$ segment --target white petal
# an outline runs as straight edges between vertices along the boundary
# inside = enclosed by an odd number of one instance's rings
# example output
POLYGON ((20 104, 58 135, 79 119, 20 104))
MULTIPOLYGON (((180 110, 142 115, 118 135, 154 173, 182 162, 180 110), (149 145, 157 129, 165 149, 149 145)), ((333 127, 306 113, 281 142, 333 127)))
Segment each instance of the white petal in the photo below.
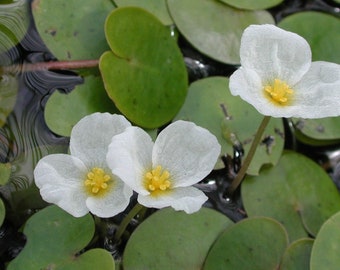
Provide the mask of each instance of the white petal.
POLYGON ((172 183, 174 187, 187 186, 197 183, 210 173, 214 167, 220 152, 221 148, 215 136, 205 129, 195 125, 194 123, 185 121, 176 121, 165 128, 158 136, 155 142, 152 154, 152 161, 154 166, 161 165, 165 169, 169 171, 172 183))
POLYGON ((240 56, 241 60, 241 64, 244 68, 256 71, 264 84, 270 83, 276 78, 291 85, 295 84, 309 69, 311 62, 311 51, 309 45, 305 39, 295 33, 289 32, 272 25, 251 25, 245 29, 241 39, 240 56))
POLYGON ((35 168, 34 173, 35 182, 39 189, 41 195, 44 200, 50 203, 54 203, 72 215, 76 217, 84 216, 88 211, 85 203, 86 197, 84 186, 84 180, 87 170, 84 164, 78 159, 69 155, 61 154, 47 155, 39 161, 35 168))
POLYGON ((130 197, 132 196, 132 190, 124 184, 117 176, 115 185, 110 193, 106 194, 106 196, 100 197, 92 196, 87 198, 86 204, 91 213, 92 213, 99 217, 105 218, 112 217, 125 210, 128 205, 130 201, 130 197))
POLYGON ((230 90, 233 95, 239 95, 242 99, 250 104, 262 114, 271 116, 276 117, 291 117, 287 115, 290 113, 288 106, 280 106, 276 105, 268 100, 264 95, 263 91, 264 87, 261 83, 261 80, 258 76, 258 74, 251 70, 242 67, 233 73, 230 78, 229 82, 229 86, 230 90))
POLYGON ((296 93, 296 106, 290 110, 292 110, 291 115, 295 117, 308 118, 319 118, 335 116, 340 116, 340 65, 332 63, 318 61, 320 62, 313 62, 310 69, 298 84, 293 87, 296 93))
POLYGON ((196 188, 192 187, 183 187, 179 188, 176 188, 164 194, 160 195, 156 197, 154 196, 145 196, 139 195, 137 199, 139 203, 147 207, 158 208, 158 209, 170 206, 177 210, 182 210, 189 214, 193 213, 199 210, 203 204, 208 198, 204 193, 196 188))
POLYGON ((122 132, 129 126, 132 125, 123 117, 124 116, 106 113, 94 113, 83 118, 73 127, 70 140, 70 151, 71 155, 75 156, 82 160, 87 166, 92 167, 96 166, 99 167, 106 167, 106 155, 108 146, 113 136, 122 132))
POLYGON ((144 176, 147 170, 150 170, 152 166, 152 159, 151 161, 153 144, 151 137, 143 130, 137 127, 128 127, 124 132, 113 137, 108 149, 107 159, 107 163, 113 174, 119 177, 130 187, 137 192, 144 195, 149 193, 145 188, 143 184, 144 176))

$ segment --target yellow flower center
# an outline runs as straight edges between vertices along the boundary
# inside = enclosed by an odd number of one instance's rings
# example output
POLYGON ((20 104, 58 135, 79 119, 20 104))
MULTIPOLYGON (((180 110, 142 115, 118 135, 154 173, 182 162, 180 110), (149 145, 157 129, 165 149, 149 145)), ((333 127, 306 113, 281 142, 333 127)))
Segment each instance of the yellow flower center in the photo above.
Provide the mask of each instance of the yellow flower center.
POLYGON ((108 189, 108 183, 111 179, 111 176, 105 173, 105 172, 102 168, 94 167, 91 171, 87 173, 85 182, 84 182, 88 192, 93 195, 97 195, 108 189))
POLYGON ((294 91, 290 88, 288 84, 278 79, 275 79, 273 84, 265 86, 264 89, 266 94, 272 102, 273 102, 280 105, 285 105, 289 102, 294 91))
POLYGON ((163 170, 162 166, 158 165, 153 169, 147 172, 144 177, 145 188, 153 194, 155 194, 161 191, 165 191, 170 188, 171 184, 170 179, 170 174, 167 170, 163 170))

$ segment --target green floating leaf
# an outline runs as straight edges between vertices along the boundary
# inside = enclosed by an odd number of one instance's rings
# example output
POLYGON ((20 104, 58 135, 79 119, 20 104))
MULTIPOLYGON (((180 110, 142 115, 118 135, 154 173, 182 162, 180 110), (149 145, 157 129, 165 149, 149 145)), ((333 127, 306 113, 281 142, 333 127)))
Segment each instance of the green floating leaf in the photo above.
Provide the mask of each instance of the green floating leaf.
POLYGON ((306 39, 310 45, 312 50, 312 57, 313 61, 319 61, 317 60, 334 62, 340 64, 340 51, 338 48, 340 41, 340 19, 334 16, 321 12, 310 11, 304 12, 296 13, 285 18, 277 24, 278 26, 284 29, 297 33, 306 39))
POLYGON ((165 25, 169 25, 173 24, 172 18, 170 16, 167 6, 166 0, 114 0, 118 7, 130 6, 134 6, 142 8, 153 14, 155 16, 165 25))
POLYGON ((183 0, 179 1, 175 0, 168 0, 168 7, 171 15, 175 23, 179 30, 192 45, 201 52, 214 59, 221 62, 231 64, 240 64, 239 52, 241 36, 245 28, 251 24, 263 24, 267 23, 274 24, 274 19, 267 11, 248 11, 235 9, 215 0, 183 0))
POLYGON ((100 59, 100 69, 107 92, 118 108, 129 120, 145 128, 156 128, 170 121, 179 110, 183 103, 187 92, 187 71, 180 51, 175 40, 170 34, 170 30, 161 23, 156 17, 140 8, 125 7, 115 9, 108 17, 105 26, 107 39, 112 51, 104 53, 100 59))
POLYGON ((0 199, 0 227, 1 227, 5 218, 5 212, 6 212, 4 204, 1 198, 0 199))
POLYGON ((51 96, 47 102, 45 110, 45 117, 48 127, 57 134, 64 136, 69 136, 73 127, 79 120, 85 116, 95 112, 103 112, 118 113, 118 111, 112 102, 108 97, 103 85, 101 77, 91 76, 87 76, 85 79, 84 84, 78 86, 70 93, 66 95, 55 91, 51 96))
MULTIPOLYGON (((195 122, 198 125, 206 128, 216 136, 222 147, 222 154, 227 153, 233 156, 233 145, 241 143, 245 151, 246 156, 254 136, 263 118, 252 106, 238 97, 232 96, 228 88, 229 80, 224 77, 211 77, 194 82, 190 85, 185 103, 175 119, 181 119, 195 122), (224 110, 226 110, 228 117, 226 117, 224 110)), ((258 148, 254 158, 251 163, 248 169, 248 174, 257 175, 260 169, 263 164, 271 164, 275 165, 278 161, 282 152, 284 143, 283 132, 283 124, 281 119, 272 118, 264 133, 263 141, 258 148)), ((217 162, 216 167, 220 168, 224 166, 221 160, 217 162)))
POLYGON ((150 270, 167 269, 201 269, 205 258, 211 246, 220 233, 227 227, 234 223, 223 215, 213 210, 207 208, 203 208, 198 212, 189 215, 181 211, 176 211, 171 208, 166 208, 157 212, 143 222, 134 232, 131 236, 128 242, 124 253, 123 264, 125 270, 130 270, 146 269, 150 270))
POLYGON ((288 152, 283 154, 279 162, 275 167, 263 169, 258 177, 246 177, 242 184, 241 192, 245 209, 249 216, 266 216, 274 218, 281 222, 286 228, 289 234, 290 241, 306 237, 308 233, 315 236, 318 232, 322 224, 332 215, 340 210, 340 195, 331 179, 324 170, 312 161, 302 155, 292 152, 288 152))
POLYGON ((17 96, 18 88, 18 82, 16 78, 12 76, 3 74, 3 76, 0 72, 0 127, 1 127, 5 124, 7 117, 12 111, 15 105, 17 96))
POLYGON ((34 0, 32 4, 32 11, 37 29, 44 42, 54 55, 60 60, 73 60, 96 59, 105 51, 108 49, 103 27, 106 17, 114 7, 112 0, 97 0, 95 3, 91 0, 82 0, 81 4, 76 0, 34 0))
POLYGON ((23 232, 27 238, 27 242, 24 248, 20 253, 8 266, 7 270, 15 270, 19 269, 32 270, 42 269, 93 270, 91 269, 112 270, 115 266, 111 254, 105 250, 101 249, 94 249, 78 255, 79 251, 83 249, 89 242, 93 236, 95 228, 93 218, 89 214, 80 218, 75 218, 62 210, 56 206, 49 206, 32 216, 27 222, 23 232))
POLYGON ((29 14, 28 1, 24 0, 19 0, 17 1, 2 1, 0 4, 0 54, 5 52, 19 43, 22 39, 26 33, 28 28, 29 22, 29 14))
POLYGON ((312 250, 310 264, 310 269, 313 270, 327 269, 328 270, 339 270, 340 260, 339 252, 340 248, 340 211, 328 219, 322 226, 315 240, 312 250))
POLYGON ((327 145, 337 143, 340 139, 340 117, 327 117, 329 118, 315 119, 299 119, 295 118, 291 120, 295 128, 295 134, 298 139, 303 142, 307 144, 316 145, 327 145))
POLYGON ((247 270, 251 269, 253 270, 278 269, 282 254, 283 254, 288 244, 288 240, 287 233, 284 228, 280 223, 273 219, 263 217, 259 218, 253 218, 245 219, 226 229, 224 233, 219 237, 211 248, 204 265, 204 270, 235 270, 247 270))
POLYGON ((3 185, 5 185, 8 181, 10 177, 11 173, 11 164, 9 163, 0 163, 0 186, 3 185))
POLYGON ((220 0, 220 1, 237 8, 243 9, 256 10, 265 9, 273 7, 283 2, 283 0, 255 0, 257 1, 251 0, 220 0))
POLYGON ((282 270, 309 270, 310 268, 310 258, 314 240, 312 239, 307 238, 303 238, 291 243, 285 252, 282 259, 281 264, 279 269, 282 270))

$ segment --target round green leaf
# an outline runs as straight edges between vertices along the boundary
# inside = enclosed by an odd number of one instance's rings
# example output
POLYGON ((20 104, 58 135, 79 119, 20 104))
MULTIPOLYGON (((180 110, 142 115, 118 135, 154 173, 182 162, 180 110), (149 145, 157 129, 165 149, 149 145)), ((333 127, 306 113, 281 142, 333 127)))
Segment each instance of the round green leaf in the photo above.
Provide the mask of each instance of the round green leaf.
POLYGON ((340 260, 339 254, 340 246, 340 229, 339 231, 340 223, 340 211, 328 219, 322 226, 316 238, 312 249, 310 262, 311 270, 327 269, 328 270, 339 270, 340 260))
POLYGON ((33 215, 27 222, 23 232, 27 238, 27 242, 24 248, 20 253, 8 266, 8 270, 26 269, 26 270, 49 269, 81 270, 104 269, 110 270, 114 269, 114 262, 111 256, 107 251, 98 249, 88 251, 79 255, 79 251, 83 249, 89 242, 93 236, 95 228, 93 218, 89 214, 80 218, 75 218, 62 210, 56 206, 50 206, 33 215))
POLYGON ((312 239, 307 238, 303 238, 291 243, 285 252, 279 269, 282 270, 309 270, 310 268, 310 262, 311 252, 314 240, 312 239))
POLYGON ((95 112, 104 112, 117 113, 118 111, 112 102, 108 97, 102 82, 101 77, 87 76, 84 80, 84 84, 77 86, 70 94, 63 94, 57 91, 55 91, 47 101, 45 111, 45 119, 48 126, 54 133, 64 136, 69 136, 73 127, 79 120, 85 116, 95 112))
POLYGON ((1 226, 2 225, 5 218, 5 212, 6 212, 4 204, 2 200, 1 199, 0 197, 0 228, 1 226))
POLYGON ((11 164, 9 163, 0 163, 0 186, 3 185, 5 185, 8 181, 10 177, 11 173, 11 164))
POLYGON ((335 142, 340 140, 340 117, 327 117, 329 118, 315 119, 292 119, 292 122, 295 128, 295 134, 298 139, 307 144, 317 145, 334 144, 335 142))
POLYGON ((175 0, 168 0, 168 7, 171 15, 175 23, 179 30, 190 43, 197 49, 204 54, 218 61, 230 64, 240 64, 239 53, 241 36, 245 28, 251 24, 262 24, 267 23, 274 24, 274 19, 267 11, 248 11, 235 9, 215 0, 183 0, 179 1, 175 0))
POLYGON ((251 0, 220 0, 220 1, 237 8, 243 9, 256 10, 265 9, 273 7, 283 2, 283 0, 255 0, 257 1, 251 0))
POLYGON ((0 72, 0 127, 1 127, 5 124, 7 116, 11 113, 15 105, 17 96, 18 88, 18 82, 16 78, 12 76, 8 75, 2 75, 0 72))
POLYGON ((115 0, 115 4, 116 3, 118 7, 130 6, 134 6, 142 8, 148 11, 158 18, 164 25, 169 25, 173 24, 172 18, 171 18, 167 8, 167 5, 166 0, 115 0))
POLYGON ((245 219, 226 229, 224 233, 218 238, 212 247, 206 259, 203 270, 235 270, 247 270, 251 269, 253 270, 278 269, 281 257, 288 244, 288 239, 287 234, 283 226, 278 222, 272 219, 263 217, 259 218, 253 218, 245 219))
POLYGON ((29 14, 28 1, 24 0, 19 0, 17 1, 7 1, 0 3, 0 54, 5 52, 19 43, 22 39, 26 33, 28 28, 29 22, 29 14))
POLYGON ((285 18, 280 22, 278 24, 279 27, 297 33, 306 39, 310 45, 312 50, 312 57, 313 61, 319 61, 317 60, 334 62, 340 64, 340 52, 338 48, 340 41, 340 19, 334 16, 321 12, 310 11, 306 12, 296 13, 285 18))
POLYGON ((170 34, 170 30, 161 23, 156 17, 140 8, 128 7, 115 9, 108 17, 105 26, 106 36, 112 51, 104 53, 100 59, 100 68, 107 92, 118 108, 129 120, 145 128, 153 128, 158 127, 170 121, 179 110, 184 101, 187 91, 187 71, 180 51, 175 40, 170 34))
MULTIPOLYGON (((233 145, 240 143, 243 147, 246 155, 249 149, 254 136, 263 118, 252 106, 238 97, 232 96, 228 88, 229 82, 227 78, 223 77, 211 77, 194 82, 190 85, 185 103, 175 119, 181 119, 194 122, 198 125, 206 128, 216 136, 222 147, 222 154, 228 153, 229 155, 233 155, 233 145)), ((282 152, 284 143, 283 132, 283 124, 281 119, 272 118, 264 133, 263 142, 259 145, 255 156, 248 169, 248 174, 256 175, 263 164, 276 164, 280 157, 282 152), (270 143, 265 144, 267 138, 270 143)), ((225 165, 219 160, 215 167, 221 168, 225 165)))
POLYGON ((73 60, 96 59, 105 51, 108 49, 103 27, 106 16, 114 7, 112 0, 97 0, 95 3, 91 0, 82 0, 81 4, 76 0, 34 0, 32 4, 32 10, 36 26, 40 35, 47 46, 56 57, 60 60, 73 60))
POLYGON ((201 269, 205 258, 211 246, 220 233, 227 227, 233 224, 227 217, 213 210, 207 208, 203 208, 198 212, 189 215, 181 211, 176 211, 171 208, 166 208, 157 212, 143 222, 134 232, 127 243, 123 258, 123 265, 125 270, 130 270, 146 269, 150 270, 167 269, 201 269))
POLYGON ((331 179, 324 170, 312 161, 303 155, 292 152, 288 152, 283 154, 279 162, 275 167, 262 169, 259 176, 251 177, 249 176, 243 181, 241 190, 244 206, 248 216, 266 216, 274 218, 281 222, 286 228, 289 234, 290 242, 307 236, 307 232, 312 235, 316 235, 323 223, 332 215, 340 210, 340 195, 331 179))

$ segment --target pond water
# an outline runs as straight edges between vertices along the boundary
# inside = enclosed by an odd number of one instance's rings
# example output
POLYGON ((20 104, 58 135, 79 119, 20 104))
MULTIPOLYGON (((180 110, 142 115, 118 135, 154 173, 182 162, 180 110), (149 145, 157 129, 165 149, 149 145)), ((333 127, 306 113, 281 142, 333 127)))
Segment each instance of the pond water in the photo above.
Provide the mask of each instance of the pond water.
MULTIPOLYGON (((0 261, 5 262, 14 258, 26 242, 24 236, 17 232, 27 218, 47 204, 37 199, 37 190, 32 186, 34 166, 41 157, 49 153, 67 151, 69 138, 56 135, 48 129, 44 119, 44 107, 47 100, 53 91, 70 92, 74 87, 82 82, 82 78, 72 71, 62 70, 49 71, 45 70, 26 72, 20 72, 20 68, 15 68, 11 71, 18 80, 18 90, 16 102, 13 110, 6 119, 6 123, 0 130, 0 163, 12 163, 10 184, 0 187, 0 193, 6 205, 6 219, 0 230, 0 261)), ((212 172, 201 184, 201 188, 207 193, 210 199, 207 205, 224 213, 235 221, 239 220, 245 217, 238 193, 234 198, 225 198, 224 193, 229 184, 227 177, 235 163, 240 162, 240 154, 243 150, 235 148, 234 157, 225 157, 226 168, 212 172)), ((29 24, 28 30, 21 42, 0 57, 0 67, 5 66, 9 63, 17 67, 25 63, 35 63, 56 60, 42 41, 34 26, 33 18, 27 13, 29 24)), ((206 77, 218 75, 228 76, 235 70, 236 66, 223 64, 206 57, 193 48, 181 35, 179 41, 188 72, 190 82, 206 77)), ((311 157, 324 167, 333 177, 336 182, 340 182, 340 170, 337 164, 340 159, 340 145, 333 145, 325 147, 313 147, 297 141, 292 132, 290 123, 285 121, 286 143, 285 148, 295 150, 311 157)), ((332 1, 322 0, 309 1, 297 0, 287 0, 282 4, 270 10, 276 21, 280 21, 285 16, 300 11, 309 10, 322 11, 339 16, 339 5, 332 1)), ((114 247, 110 247, 109 238, 104 236, 100 244, 113 252, 114 247)), ((14 75, 3 73, 0 79, 0 83, 4 83, 7 77, 14 75)), ((112 225, 108 222, 107 229, 109 235, 112 225)), ((1 5, 7 1, 0 1, 1 5)))

